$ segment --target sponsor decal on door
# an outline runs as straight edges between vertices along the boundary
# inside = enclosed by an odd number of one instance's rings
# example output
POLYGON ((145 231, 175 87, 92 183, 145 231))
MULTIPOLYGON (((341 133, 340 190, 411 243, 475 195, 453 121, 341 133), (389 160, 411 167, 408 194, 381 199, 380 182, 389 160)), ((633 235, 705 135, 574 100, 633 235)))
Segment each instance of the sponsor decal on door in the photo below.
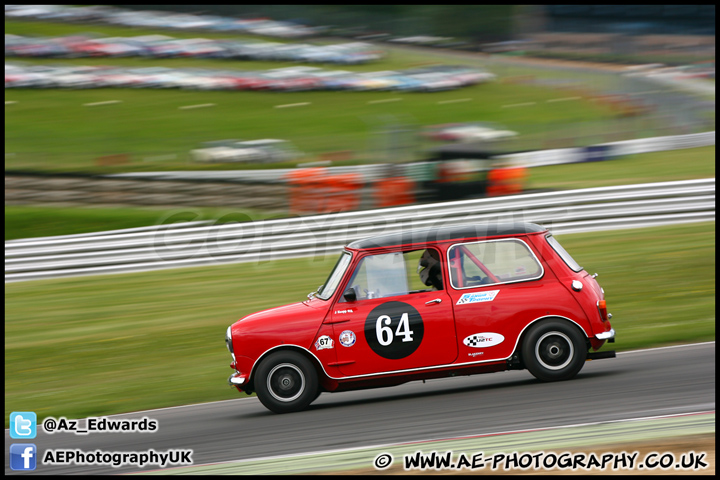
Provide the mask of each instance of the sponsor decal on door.
POLYGON ((499 344, 504 341, 504 336, 500 334, 496 333, 477 333, 464 338, 463 343, 467 346, 473 348, 482 348, 494 346, 499 344))

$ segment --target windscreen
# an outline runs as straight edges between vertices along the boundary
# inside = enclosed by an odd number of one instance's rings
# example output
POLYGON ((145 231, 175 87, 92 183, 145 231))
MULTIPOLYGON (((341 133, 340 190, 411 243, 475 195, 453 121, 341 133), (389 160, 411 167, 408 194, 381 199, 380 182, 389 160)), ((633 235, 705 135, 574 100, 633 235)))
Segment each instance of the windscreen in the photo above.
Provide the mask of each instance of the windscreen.
POLYGON ((348 252, 343 252, 337 262, 333 270, 324 284, 319 290, 317 297, 323 300, 329 299, 334 293, 343 277, 351 259, 351 254, 348 252))

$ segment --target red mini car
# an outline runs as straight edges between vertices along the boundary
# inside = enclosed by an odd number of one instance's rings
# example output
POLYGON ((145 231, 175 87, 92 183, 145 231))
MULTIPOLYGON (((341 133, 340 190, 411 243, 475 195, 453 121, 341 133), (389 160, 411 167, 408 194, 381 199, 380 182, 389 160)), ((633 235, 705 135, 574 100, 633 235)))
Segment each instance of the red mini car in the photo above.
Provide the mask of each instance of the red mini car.
POLYGON ((526 368, 541 381, 567 380, 578 374, 586 360, 615 357, 615 351, 593 352, 614 339, 601 286, 562 247, 548 230, 531 222, 448 227, 408 231, 363 239, 348 244, 325 283, 305 301, 248 315, 227 328, 226 343, 232 357, 229 384, 246 393, 256 392, 261 402, 272 412, 283 413, 303 410, 322 393, 395 385, 415 380, 526 368))

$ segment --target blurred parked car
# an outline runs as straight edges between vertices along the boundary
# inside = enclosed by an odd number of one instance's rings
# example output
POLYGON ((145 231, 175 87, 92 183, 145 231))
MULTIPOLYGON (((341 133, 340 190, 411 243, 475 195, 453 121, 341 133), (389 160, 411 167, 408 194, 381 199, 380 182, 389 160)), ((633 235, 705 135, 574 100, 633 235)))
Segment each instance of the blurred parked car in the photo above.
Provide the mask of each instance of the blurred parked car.
MULTIPOLYGON (((6 88, 61 88, 66 87, 77 88, 76 82, 55 81, 52 77, 53 73, 66 75, 71 70, 76 73, 82 71, 87 79, 87 87, 150 88, 178 88, 196 90, 261 90, 284 91, 334 90, 369 91, 407 91, 430 92, 461 88, 474 82, 463 77, 465 72, 457 68, 452 68, 447 72, 437 69, 428 70, 422 69, 403 71, 356 72, 342 71, 328 71, 317 67, 297 66, 260 71, 220 70, 216 69, 192 68, 175 69, 155 66, 138 68, 108 67, 95 71, 95 67, 72 65, 34 65, 12 64, 10 77, 6 79, 6 88), (24 74, 39 74, 33 81, 21 81, 24 74)), ((168 55, 183 55, 167 51, 168 55)))
POLYGON ((267 163, 289 161, 303 156, 289 141, 277 139, 262 139, 260 140, 244 141, 226 140, 203 143, 202 148, 191 150, 190 155, 192 160, 201 163, 267 163))
POLYGON ((466 143, 484 141, 491 141, 510 138, 517 136, 517 132, 504 129, 498 125, 487 123, 449 123, 426 127, 424 136, 433 140, 442 141, 466 143))

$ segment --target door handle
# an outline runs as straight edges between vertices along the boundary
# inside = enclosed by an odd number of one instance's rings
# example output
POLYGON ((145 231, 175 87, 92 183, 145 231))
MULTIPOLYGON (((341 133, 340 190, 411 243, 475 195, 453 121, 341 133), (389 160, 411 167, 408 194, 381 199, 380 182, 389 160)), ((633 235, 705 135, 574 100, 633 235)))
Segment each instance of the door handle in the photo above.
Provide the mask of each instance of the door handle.
POLYGON ((443 301, 439 298, 438 298, 431 300, 425 303, 425 305, 438 304, 442 302, 443 301))

